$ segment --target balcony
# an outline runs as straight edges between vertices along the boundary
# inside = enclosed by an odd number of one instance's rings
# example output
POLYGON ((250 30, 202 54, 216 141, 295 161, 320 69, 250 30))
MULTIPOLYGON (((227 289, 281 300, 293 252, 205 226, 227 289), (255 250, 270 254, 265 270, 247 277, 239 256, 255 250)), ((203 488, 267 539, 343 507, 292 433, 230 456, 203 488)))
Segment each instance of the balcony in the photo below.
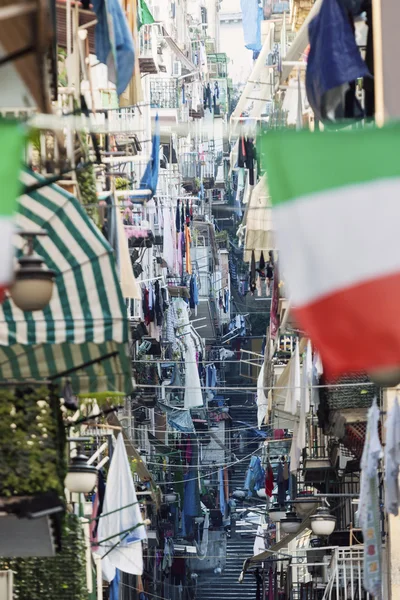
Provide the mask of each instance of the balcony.
POLYGON ((152 109, 170 109, 177 110, 179 106, 178 79, 170 77, 150 78, 150 105, 152 109))
MULTIPOLYGON (((375 396, 380 404, 382 391, 371 383, 367 377, 362 375, 356 375, 340 379, 337 383, 339 385, 319 389, 320 405, 318 413, 319 424, 326 435, 333 435, 350 450, 356 459, 360 459, 362 454, 366 431, 367 413, 375 396)), ((320 383, 324 383, 323 378, 320 383)))
POLYGON ((181 155, 180 160, 180 170, 182 177, 183 185, 187 191, 195 191, 195 187, 197 189, 196 179, 200 180, 201 172, 199 157, 197 152, 189 152, 181 155))
POLYGON ((139 32, 139 65, 141 73, 146 73, 155 74, 159 72, 158 47, 158 24, 150 24, 148 25, 143 25, 139 32))
POLYGON ((323 434, 322 430, 318 428, 317 420, 312 417, 309 419, 308 428, 309 435, 307 445, 303 452, 304 483, 322 484, 327 485, 329 481, 333 471, 329 450, 329 438, 323 434))
POLYGON ((208 68, 210 79, 217 78, 228 78, 227 59, 227 55, 224 53, 213 53, 207 55, 208 68))
POLYGON ((294 551, 292 561, 292 582, 293 598, 304 600, 348 600, 352 599, 363 600, 373 599, 363 588, 364 545, 357 545, 340 548, 310 548, 294 551))
POLYGON ((210 151, 200 153, 201 175, 202 180, 204 189, 212 189, 215 184, 215 160, 214 153, 210 151))

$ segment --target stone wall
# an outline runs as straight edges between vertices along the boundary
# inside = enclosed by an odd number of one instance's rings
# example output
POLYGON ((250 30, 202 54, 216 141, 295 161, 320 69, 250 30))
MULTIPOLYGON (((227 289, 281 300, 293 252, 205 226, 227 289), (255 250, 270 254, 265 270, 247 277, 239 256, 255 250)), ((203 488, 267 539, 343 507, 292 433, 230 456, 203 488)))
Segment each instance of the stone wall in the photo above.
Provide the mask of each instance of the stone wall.
POLYGON ((293 5, 291 17, 291 24, 292 30, 296 31, 299 30, 305 20, 311 9, 313 4, 314 4, 314 0, 293 0, 293 5))

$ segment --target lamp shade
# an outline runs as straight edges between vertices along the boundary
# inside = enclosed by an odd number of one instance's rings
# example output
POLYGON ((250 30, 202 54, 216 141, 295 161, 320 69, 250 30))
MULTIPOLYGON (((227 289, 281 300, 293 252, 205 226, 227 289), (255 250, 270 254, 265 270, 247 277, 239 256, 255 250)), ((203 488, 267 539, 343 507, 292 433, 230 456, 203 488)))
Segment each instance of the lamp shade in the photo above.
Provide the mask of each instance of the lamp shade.
POLYGON ((271 509, 269 511, 269 516, 272 522, 278 522, 286 516, 286 512, 283 507, 282 507, 277 503, 275 503, 271 509))
POLYGON ((295 505, 296 513, 303 518, 312 511, 317 509, 318 505, 318 500, 311 494, 301 494, 293 501, 293 505, 295 505))
POLYGON ((301 518, 297 517, 296 513, 290 511, 286 513, 285 518, 281 519, 280 523, 281 529, 284 533, 293 534, 297 533, 299 531, 300 527, 302 521, 301 518))
POLYGON ((87 464, 88 458, 83 455, 76 455, 71 461, 65 481, 65 486, 70 492, 81 493, 90 493, 96 485, 98 472, 95 466, 87 464))
POLYGON ((43 310, 49 303, 52 297, 55 272, 50 270, 45 267, 43 258, 35 254, 31 254, 19 257, 19 267, 15 275, 15 279, 10 289, 10 295, 15 305, 23 311, 34 311, 43 310))
POLYGON ((246 497, 247 493, 243 490, 239 489, 236 489, 232 494, 233 498, 240 500, 242 500, 246 497))
POLYGON ((396 366, 378 369, 369 372, 368 374, 372 382, 379 386, 384 387, 393 387, 397 386, 400 382, 400 365, 396 366))
POLYGON ((169 492, 164 495, 164 502, 169 503, 174 503, 177 499, 177 494, 173 492, 169 492))
POLYGON ((321 507, 317 509, 316 514, 310 517, 311 524, 311 528, 314 534, 320 536, 328 536, 332 534, 335 528, 336 522, 336 517, 330 514, 328 509, 325 507, 321 507))

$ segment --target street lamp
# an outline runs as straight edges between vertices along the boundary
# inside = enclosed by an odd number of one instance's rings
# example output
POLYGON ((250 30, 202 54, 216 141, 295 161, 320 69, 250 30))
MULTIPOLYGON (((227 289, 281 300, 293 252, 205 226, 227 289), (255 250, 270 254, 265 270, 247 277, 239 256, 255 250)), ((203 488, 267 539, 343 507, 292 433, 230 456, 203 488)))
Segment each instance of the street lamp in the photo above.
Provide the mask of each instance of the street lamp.
POLYGON ((269 510, 269 516, 272 522, 278 522, 286 516, 286 513, 283 507, 281 507, 278 503, 274 503, 273 507, 269 510))
POLYGON ((336 522, 336 517, 330 514, 329 509, 325 507, 319 507, 314 515, 310 516, 311 526, 312 531, 315 535, 320 536, 327 537, 332 534, 335 528, 336 522))
POLYGON ((88 464, 88 459, 85 455, 78 455, 72 458, 65 481, 65 486, 70 492, 81 493, 90 493, 96 485, 98 473, 97 469, 95 466, 88 464))
POLYGON ((400 382, 400 366, 394 366, 392 367, 383 367, 369 372, 368 374, 372 382, 381 387, 396 387, 400 382))
POLYGON ((282 532, 289 534, 294 534, 298 533, 301 525, 302 519, 296 515, 296 513, 292 511, 287 511, 285 518, 281 519, 280 524, 282 532))
POLYGON ((18 232, 19 235, 27 238, 27 249, 26 254, 22 255, 18 260, 18 268, 16 271, 14 281, 9 290, 11 298, 17 307, 26 312, 42 310, 48 305, 51 299, 53 291, 55 272, 47 268, 43 258, 35 253, 33 249, 33 240, 35 236, 43 236, 48 234, 44 229, 37 232, 28 232, 22 231, 18 232))

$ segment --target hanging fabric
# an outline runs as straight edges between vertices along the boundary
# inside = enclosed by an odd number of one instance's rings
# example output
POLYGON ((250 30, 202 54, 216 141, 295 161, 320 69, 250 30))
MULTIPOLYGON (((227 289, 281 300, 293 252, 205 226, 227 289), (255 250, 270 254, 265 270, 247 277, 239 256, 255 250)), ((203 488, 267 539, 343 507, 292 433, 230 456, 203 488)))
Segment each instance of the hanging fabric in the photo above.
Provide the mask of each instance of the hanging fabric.
POLYGON ((108 76, 109 80, 116 84, 118 95, 121 95, 127 87, 132 77, 135 60, 135 55, 133 39, 128 24, 126 17, 119 0, 93 0, 93 8, 97 18, 97 22, 95 30, 95 46, 97 59, 102 63, 108 66, 108 76))
POLYGON ((362 118, 363 112, 355 94, 355 83, 357 79, 370 76, 368 69, 361 56, 349 18, 339 0, 323 0, 319 14, 309 23, 309 30, 310 50, 307 61, 306 82, 307 97, 317 119, 323 122, 329 121, 333 122, 347 118, 362 118))
POLYGON ((297 413, 301 398, 301 378, 300 363, 299 344, 299 340, 297 340, 295 350, 290 361, 290 366, 289 379, 284 408, 284 411, 295 416, 297 413))
POLYGON ((303 357, 302 374, 301 393, 301 397, 300 401, 304 406, 305 413, 308 414, 310 410, 310 388, 312 381, 312 371, 313 367, 311 342, 308 339, 306 351, 303 357))
POLYGON ((258 406, 257 414, 258 428, 260 429, 265 422, 268 414, 268 400, 265 394, 264 381, 264 369, 265 365, 263 361, 257 381, 257 408, 258 406))
POLYGON ((191 239, 191 235, 189 226, 185 225, 185 241, 186 257, 185 255, 186 261, 186 273, 189 275, 193 274, 192 273, 192 267, 190 249, 191 239))
POLYGON ((116 221, 119 251, 119 272, 122 291, 124 298, 129 298, 137 300, 141 300, 142 296, 140 287, 133 273, 128 244, 125 233, 121 215, 117 209, 116 221))
POLYGON ((163 258, 171 272, 175 272, 176 258, 176 250, 175 252, 176 245, 174 239, 176 236, 175 232, 173 229, 173 222, 171 216, 171 208, 164 206, 163 209, 163 258))
POLYGON ((250 275, 250 289, 253 294, 256 289, 256 279, 255 254, 253 249, 251 256, 250 275))
POLYGON ((385 464, 385 504, 387 512, 396 516, 398 515, 400 502, 399 476, 400 460, 400 409, 397 397, 396 397, 393 405, 387 414, 386 427, 385 464))
POLYGON ((378 434, 379 410, 375 399, 368 413, 367 429, 361 463, 360 493, 359 506, 359 520, 365 542, 363 578, 364 577, 364 589, 378 599, 382 598, 382 563, 380 509, 378 471, 379 462, 382 456, 382 449, 378 434))
POLYGON ((170 426, 180 432, 189 434, 190 433, 195 433, 194 425, 189 410, 176 408, 167 405, 163 403, 159 402, 158 404, 163 411, 167 416, 167 421, 170 426))
POLYGON ((96 551, 102 558, 103 573, 108 581, 113 581, 117 569, 128 573, 141 575, 143 571, 143 562, 142 541, 147 538, 146 531, 138 503, 131 470, 126 451, 123 435, 120 433, 118 437, 115 450, 112 458, 107 480, 103 509, 103 516, 99 519, 98 534, 99 547, 96 551), (110 549, 110 539, 115 547, 110 549), (108 562, 111 567, 106 567, 108 562))
POLYGON ((147 165, 140 183, 140 189, 150 189, 153 195, 156 193, 159 171, 160 135, 160 130, 159 117, 157 113, 155 120, 155 126, 152 138, 152 152, 150 160, 147 165))
POLYGON ((245 45, 247 49, 257 52, 261 51, 262 47, 261 38, 261 22, 263 19, 263 10, 261 5, 258 0, 241 0, 242 21, 245 45))
POLYGON ((265 480, 265 490, 267 497, 271 498, 273 494, 274 484, 274 476, 272 467, 269 460, 268 459, 265 471, 266 475, 265 480))

